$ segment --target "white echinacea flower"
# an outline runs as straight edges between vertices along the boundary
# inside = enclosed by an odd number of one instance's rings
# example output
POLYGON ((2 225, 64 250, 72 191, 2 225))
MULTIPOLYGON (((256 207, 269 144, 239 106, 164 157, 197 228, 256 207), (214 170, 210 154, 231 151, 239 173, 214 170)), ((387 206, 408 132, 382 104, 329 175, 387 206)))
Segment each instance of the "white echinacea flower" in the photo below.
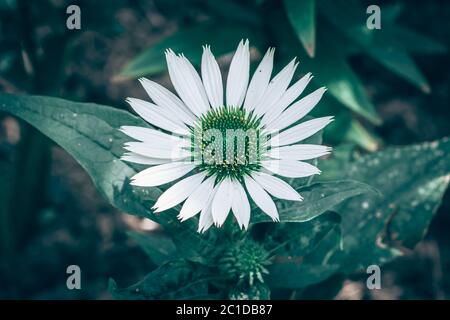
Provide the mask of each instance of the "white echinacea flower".
POLYGON ((123 155, 122 160, 150 166, 131 178, 131 185, 146 187, 159 186, 183 178, 167 189, 158 199, 153 208, 157 213, 166 210, 184 202, 178 217, 182 222, 200 213, 199 231, 205 231, 213 224, 221 227, 231 210, 240 227, 247 228, 249 224, 251 209, 248 195, 261 210, 275 221, 279 221, 278 209, 271 197, 300 202, 303 197, 287 183, 271 174, 289 178, 297 178, 320 174, 320 169, 302 160, 309 160, 328 154, 332 148, 325 146, 299 143, 322 129, 332 121, 332 117, 322 117, 298 123, 318 103, 326 89, 320 88, 296 102, 312 77, 310 72, 289 87, 298 64, 295 58, 271 79, 273 66, 274 48, 269 48, 250 80, 250 62, 249 43, 241 41, 231 61, 224 94, 221 72, 209 46, 204 46, 201 64, 201 77, 184 55, 177 55, 170 49, 165 52, 170 78, 178 96, 156 83, 144 78, 139 79, 153 103, 133 98, 126 99, 135 112, 153 126, 161 130, 132 126, 123 126, 120 130, 137 141, 126 143, 125 148, 129 152, 123 155))

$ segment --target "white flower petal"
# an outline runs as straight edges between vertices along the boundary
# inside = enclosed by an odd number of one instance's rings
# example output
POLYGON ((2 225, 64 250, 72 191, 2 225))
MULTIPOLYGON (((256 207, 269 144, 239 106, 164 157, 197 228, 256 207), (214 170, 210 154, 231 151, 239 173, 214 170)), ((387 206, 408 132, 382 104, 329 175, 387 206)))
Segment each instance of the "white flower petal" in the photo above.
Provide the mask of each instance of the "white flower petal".
POLYGON ((173 207, 179 204, 192 194, 202 182, 206 175, 204 172, 201 172, 183 179, 172 186, 168 189, 159 197, 154 206, 155 212, 159 212, 164 211, 173 207))
POLYGON ((213 220, 212 213, 212 201, 214 198, 215 194, 217 190, 217 186, 216 186, 208 197, 207 205, 203 208, 200 214, 198 232, 204 232, 212 226, 214 222, 213 220))
POLYGON ((138 186, 147 187, 158 186, 178 179, 182 177, 194 169, 195 166, 191 163, 183 162, 173 162, 159 165, 148 168, 138 173, 131 178, 131 182, 130 184, 138 186))
POLYGON ((281 70, 270 82, 268 86, 266 91, 258 103, 255 107, 256 114, 261 116, 265 114, 269 109, 275 106, 285 92, 289 85, 291 81, 296 69, 299 64, 294 61, 297 59, 293 59, 290 63, 281 70))
POLYGON ((134 139, 144 142, 151 143, 155 143, 159 145, 163 144, 164 145, 177 145, 177 146, 181 145, 185 147, 190 147, 190 139, 184 139, 175 135, 170 135, 158 130, 143 127, 135 126, 122 126, 120 129, 123 133, 134 139))
POLYGON ((179 57, 171 50, 166 50, 166 58, 170 77, 175 89, 183 101, 194 114, 199 117, 209 109, 209 105, 205 90, 197 72, 190 62, 183 56, 179 57))
POLYGON ((308 160, 320 157, 326 155, 330 153, 332 149, 329 147, 321 145, 303 144, 299 144, 297 145, 293 145, 274 148, 269 151, 269 156, 276 159, 299 160, 308 160))
POLYGON ((196 118, 183 102, 174 94, 167 89, 157 83, 145 78, 140 78, 139 80, 147 93, 154 102, 156 104, 162 108, 168 109, 174 117, 187 124, 192 126, 196 118))
POLYGON ((230 210, 232 205, 233 187, 232 182, 230 178, 226 178, 218 184, 218 188, 216 193, 212 202, 212 214, 214 222, 218 227, 222 226, 226 219, 230 210))
POLYGON ((244 41, 241 41, 232 59, 229 70, 227 79, 226 90, 226 102, 228 106, 240 107, 245 97, 246 92, 249 79, 250 58, 249 49, 249 44, 248 40, 244 41))
POLYGON ((206 92, 201 79, 198 73, 194 67, 186 57, 182 53, 179 58, 182 65, 186 70, 190 72, 192 81, 191 87, 191 91, 196 94, 196 99, 198 99, 196 103, 199 104, 202 111, 202 114, 209 110, 210 108, 206 92))
POLYGON ((223 106, 223 86, 221 72, 218 64, 211 51, 209 46, 204 46, 201 64, 201 72, 204 86, 210 103, 213 108, 217 108, 223 106))
POLYGON ((161 108, 156 105, 146 101, 140 99, 132 98, 127 98, 126 102, 127 101, 136 113, 149 123, 154 126, 165 130, 171 132, 184 135, 188 135, 189 131, 186 126, 182 123, 175 119, 171 119, 166 116, 168 112, 164 112, 161 108))
POLYGON ((190 152, 184 149, 180 145, 160 144, 156 143, 152 144, 141 142, 128 142, 123 146, 126 150, 146 157, 164 159, 173 159, 171 160, 179 159, 183 159, 191 156, 190 152))
POLYGON ((295 103, 291 106, 282 112, 282 114, 267 127, 267 131, 278 130, 282 130, 293 124, 301 119, 311 111, 315 107, 322 97, 326 90, 323 86, 295 103))
POLYGON ((248 176, 245 176, 244 179, 247 190, 253 200, 258 207, 275 221, 279 221, 278 211, 274 202, 265 190, 252 178, 248 176))
POLYGON ((120 159, 123 161, 146 165, 156 165, 165 163, 172 162, 172 159, 161 159, 148 157, 144 156, 131 152, 126 152, 128 153, 123 154, 120 159))
POLYGON ((244 104, 244 108, 245 108, 249 111, 253 110, 261 98, 264 94, 269 84, 270 79, 273 67, 274 48, 269 48, 260 63, 253 75, 253 76, 248 87, 244 104))
POLYGON ((299 142, 313 135, 322 129, 331 122, 334 120, 332 116, 327 117, 323 117, 310 120, 304 122, 286 130, 274 136, 268 141, 268 145, 272 147, 287 145, 299 142))
POLYGON ((257 173, 251 174, 255 181, 259 184, 269 193, 273 196, 277 198, 294 201, 301 201, 302 199, 301 195, 293 188, 289 184, 282 180, 278 178, 262 172, 257 173))
POLYGON ((251 211, 249 202, 247 196, 244 189, 241 184, 237 181, 233 181, 232 209, 233 213, 241 228, 247 229, 249 224, 250 218, 250 213, 251 211))
POLYGON ((299 97, 306 87, 312 78, 311 73, 308 73, 287 89, 283 95, 273 108, 269 108, 262 119, 261 124, 264 125, 270 124, 274 120, 289 106, 299 97))
POLYGON ((322 172, 318 168, 308 163, 299 161, 291 160, 265 160, 261 162, 261 163, 264 168, 278 175, 291 178, 296 178, 307 177, 315 174, 319 174, 322 172))
POLYGON ((198 213, 205 208, 208 203, 209 197, 213 190, 214 186, 215 177, 212 176, 205 180, 187 199, 184 203, 178 217, 182 222, 194 216, 198 213))

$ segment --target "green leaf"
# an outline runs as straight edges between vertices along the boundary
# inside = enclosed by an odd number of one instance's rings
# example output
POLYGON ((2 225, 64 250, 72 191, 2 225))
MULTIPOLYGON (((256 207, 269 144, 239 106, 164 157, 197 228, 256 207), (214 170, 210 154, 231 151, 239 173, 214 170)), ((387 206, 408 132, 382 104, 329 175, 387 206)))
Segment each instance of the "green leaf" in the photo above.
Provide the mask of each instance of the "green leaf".
POLYGON ((306 223, 294 224, 278 224, 273 226, 273 230, 270 233, 270 241, 279 240, 277 242, 286 243, 281 250, 278 250, 272 265, 269 266, 269 273, 266 277, 267 282, 271 287, 280 288, 292 288, 290 289, 302 288, 326 279, 337 271, 339 266, 328 263, 327 258, 317 262, 316 251, 323 252, 322 245, 332 243, 331 248, 339 247, 340 237, 335 238, 335 234, 340 235, 339 227, 340 217, 335 213, 328 213, 306 223))
POLYGON ((316 57, 313 59, 303 55, 302 63, 305 69, 313 73, 317 82, 328 88, 331 95, 339 102, 351 110, 367 119, 375 124, 380 124, 381 120, 376 111, 373 105, 369 100, 362 84, 346 60, 345 54, 340 43, 335 39, 330 37, 319 32, 318 36, 316 57))
POLYGON ((341 104, 375 124, 380 124, 381 120, 376 111, 373 105, 368 98, 364 88, 360 81, 349 65, 346 60, 348 39, 335 32, 331 38, 325 27, 317 29, 316 55, 313 59, 307 55, 293 33, 290 26, 285 21, 287 18, 275 11, 270 17, 269 25, 279 46, 285 49, 279 52, 283 61, 289 61, 293 55, 297 54, 302 65, 303 70, 312 72, 315 77, 313 81, 321 86, 327 87, 329 93, 341 104))
MULTIPOLYGON (((406 48, 401 45, 402 40, 399 36, 397 30, 408 30, 398 28, 395 23, 386 22, 382 24, 382 30, 369 30, 364 19, 360 16, 364 9, 358 2, 352 1, 349 5, 349 1, 337 0, 328 5, 323 12, 330 22, 348 38, 355 42, 371 57, 389 70, 395 73, 419 88, 426 93, 430 93, 430 88, 424 76, 411 57, 406 48)), ((415 43, 423 39, 417 38, 415 43)))
MULTIPOLYGON (((308 221, 318 216, 331 209, 343 201, 357 195, 370 192, 374 192, 374 189, 367 185, 356 181, 348 180, 350 181, 341 181, 313 184, 313 185, 297 189, 297 190, 304 198, 302 202, 286 201, 277 201, 277 205, 279 209, 280 222, 303 222, 308 221)), ((266 222, 272 222, 272 219, 265 214, 258 211, 252 218, 251 224, 266 222)))
MULTIPOLYGON (((132 176, 136 172, 134 168, 119 159, 123 152, 122 145, 126 140, 124 135, 117 130, 122 124, 146 126, 144 122, 127 112, 100 105, 89 103, 78 103, 56 98, 33 96, 17 96, 5 94, 0 94, 0 110, 8 112, 25 120, 61 146, 75 158, 91 176, 96 186, 113 204, 116 200, 114 198, 115 189, 122 189, 127 178, 132 176)), ((147 188, 149 199, 155 200, 161 191, 156 188, 147 188)), ((147 216, 147 212, 133 212, 138 215, 147 216)))
POLYGON ((169 36, 164 38, 139 55, 127 64, 121 72, 120 77, 132 78, 159 73, 166 70, 166 63, 164 53, 166 49, 170 48, 177 53, 184 53, 194 65, 199 65, 201 60, 202 50, 202 46, 206 44, 211 45, 212 51, 216 57, 229 53, 235 50, 240 40, 248 38, 252 41, 252 45, 255 45, 258 41, 259 36, 254 33, 258 31, 237 23, 229 24, 222 22, 209 22, 197 24, 192 27, 182 29, 169 36))
POLYGON ((411 52, 421 54, 443 54, 448 52, 448 48, 444 45, 437 41, 413 30, 397 25, 393 25, 390 30, 389 36, 392 38, 392 41, 396 41, 402 47, 411 52))
POLYGON ((329 160, 322 163, 322 170, 340 170, 333 177, 356 179, 370 184, 384 193, 382 197, 371 194, 365 194, 344 202, 335 208, 342 215, 343 250, 332 249, 322 255, 330 257, 330 263, 340 265, 340 271, 347 273, 366 268, 371 264, 383 264, 401 254, 405 247, 412 248, 425 234, 430 222, 439 206, 450 179, 450 142, 447 137, 438 141, 403 147, 395 147, 359 158, 345 165, 342 161, 335 165, 329 160))
POLYGON ((202 272, 196 269, 195 266, 183 260, 179 260, 166 263, 147 275, 144 279, 136 284, 124 289, 118 289, 114 280, 110 279, 109 290, 115 299, 128 300, 157 300, 162 299, 166 300, 171 299, 200 299, 208 296, 208 278, 204 276, 202 272))
POLYGON ((150 232, 145 234, 138 232, 131 231, 127 233, 133 240, 137 242, 153 263, 158 266, 177 258, 177 254, 175 245, 171 239, 166 235, 160 232, 150 232))
POLYGON ((213 244, 208 240, 208 236, 197 233, 197 226, 194 220, 180 223, 176 217, 176 211, 172 210, 156 215, 150 210, 155 201, 162 191, 157 188, 132 188, 127 180, 137 172, 134 166, 120 160, 123 151, 123 144, 130 139, 118 130, 122 125, 148 126, 144 121, 125 111, 101 105, 90 103, 78 103, 57 98, 34 96, 19 96, 4 94, 0 94, 0 111, 6 111, 25 120, 57 143, 76 159, 91 177, 96 187, 110 203, 127 213, 148 218, 160 224, 172 235, 181 255, 186 258, 198 261, 203 261, 205 252, 213 248, 213 244))
POLYGON ((288 16, 290 22, 296 34, 310 57, 314 57, 315 53, 315 0, 306 0, 302 1, 294 0, 284 0, 285 9, 288 16))
POLYGON ((431 91, 430 87, 426 79, 408 52, 402 49, 391 45, 382 39, 381 39, 369 45, 366 50, 369 55, 389 70, 395 73, 404 79, 408 81, 426 93, 431 91))

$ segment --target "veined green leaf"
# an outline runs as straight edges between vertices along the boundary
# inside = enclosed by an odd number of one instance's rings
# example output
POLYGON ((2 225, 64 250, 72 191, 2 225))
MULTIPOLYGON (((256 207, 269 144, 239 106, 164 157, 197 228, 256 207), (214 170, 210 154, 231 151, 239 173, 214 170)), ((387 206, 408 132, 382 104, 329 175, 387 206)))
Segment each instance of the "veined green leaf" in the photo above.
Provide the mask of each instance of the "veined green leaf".
MULTIPOLYGON (((308 186, 296 190, 305 198, 302 202, 286 201, 278 201, 279 214, 281 222, 303 222, 308 221, 326 212, 345 200, 355 196, 370 192, 374 192, 374 189, 364 183, 348 180, 350 181, 340 181, 324 183, 319 183, 308 186)), ((272 222, 271 218, 261 212, 257 212, 252 218, 252 223, 272 222)))
POLYGON ((176 219, 176 210, 169 210, 161 214, 156 215, 150 209, 162 191, 158 188, 134 188, 129 185, 129 178, 137 172, 135 168, 128 163, 120 160, 123 151, 123 144, 129 139, 117 129, 124 125, 147 126, 145 122, 128 112, 110 107, 91 103, 78 103, 56 98, 36 96, 18 96, 6 94, 0 94, 0 111, 6 111, 25 120, 62 147, 77 160, 90 176, 97 188, 106 198, 112 204, 127 213, 148 218, 159 223, 172 234, 181 255, 189 259, 200 261, 205 258, 200 254, 209 248, 214 244, 207 240, 208 236, 197 233, 196 221, 192 220, 181 223, 176 219))
POLYGON ((318 260, 316 251, 322 253, 324 249, 339 248, 340 236, 339 223, 340 225, 340 217, 335 213, 330 212, 305 223, 297 224, 278 224, 273 226, 273 230, 269 233, 272 239, 286 244, 277 251, 272 265, 269 266, 269 273, 267 277, 267 281, 272 287, 279 288, 288 288, 292 289, 301 288, 324 280, 333 274, 338 270, 338 265, 329 264, 326 257, 322 257, 318 260))
POLYGON ((334 274, 347 274, 364 269, 373 264, 382 265, 401 255, 404 247, 412 248, 426 233, 428 226, 440 203, 450 181, 450 140, 445 138, 438 141, 405 147, 396 147, 364 156, 352 161, 348 157, 352 154, 347 147, 333 154, 337 159, 322 161, 321 167, 329 177, 341 179, 346 178, 357 179, 370 184, 382 191, 382 194, 367 193, 343 202, 333 209, 341 214, 341 223, 331 221, 328 213, 306 223, 294 224, 284 224, 285 228, 295 228, 282 230, 283 225, 272 227, 281 229, 277 233, 272 231, 269 241, 282 242, 282 237, 276 235, 283 233, 289 239, 289 235, 298 235, 298 239, 289 246, 284 247, 285 253, 279 253, 270 269, 268 281, 271 285, 284 288, 300 288, 320 282, 334 274))
POLYGON ((365 268, 371 264, 383 264, 400 255, 404 247, 411 248, 423 237, 441 201, 450 180, 450 142, 448 137, 437 141, 402 147, 389 148, 383 151, 367 155, 351 162, 339 161, 338 165, 333 165, 333 160, 322 161, 321 167, 325 172, 335 170, 335 174, 330 174, 334 178, 343 178, 356 179, 370 184, 382 192, 382 197, 371 194, 365 194, 344 202, 334 209, 342 215, 343 250, 335 249, 323 254, 330 257, 330 263, 340 265, 340 271, 346 273, 365 268))
POLYGON ((315 20, 315 0, 306 0, 302 1, 292 0, 284 0, 285 9, 291 24, 294 29, 296 34, 310 57, 314 57, 315 53, 315 27, 316 29, 315 20))

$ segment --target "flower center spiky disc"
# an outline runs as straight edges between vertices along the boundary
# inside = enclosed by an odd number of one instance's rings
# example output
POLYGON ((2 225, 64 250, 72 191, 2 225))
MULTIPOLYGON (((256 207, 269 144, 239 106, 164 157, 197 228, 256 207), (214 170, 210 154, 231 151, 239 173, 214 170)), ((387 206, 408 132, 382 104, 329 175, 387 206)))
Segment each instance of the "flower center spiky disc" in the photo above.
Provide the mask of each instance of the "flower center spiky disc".
POLYGON ((192 129, 192 144, 191 149, 194 160, 198 167, 202 171, 207 171, 208 175, 216 175, 219 181, 227 177, 234 178, 240 180, 243 176, 255 171, 259 171, 263 147, 265 147, 264 136, 260 127, 260 120, 242 108, 224 106, 216 109, 211 109, 200 118, 192 129))

